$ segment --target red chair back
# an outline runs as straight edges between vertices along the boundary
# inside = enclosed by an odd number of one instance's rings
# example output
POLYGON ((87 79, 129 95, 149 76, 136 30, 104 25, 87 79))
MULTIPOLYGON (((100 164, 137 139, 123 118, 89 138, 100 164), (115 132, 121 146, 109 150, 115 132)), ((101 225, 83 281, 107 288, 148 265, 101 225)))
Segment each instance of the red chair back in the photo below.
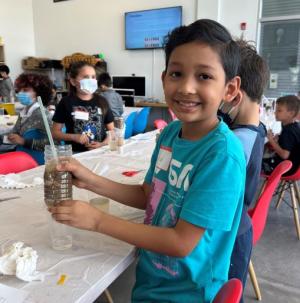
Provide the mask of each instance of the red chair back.
POLYGON ((292 166, 292 161, 286 160, 276 166, 276 167, 268 178, 265 186, 263 191, 258 199, 254 208, 249 210, 248 213, 252 220, 253 232, 253 245, 255 245, 260 238, 263 232, 266 222, 268 212, 270 203, 271 203, 272 197, 277 187, 282 175, 289 170, 292 166))
POLYGON ((213 303, 239 303, 242 295, 243 288, 242 283, 239 279, 233 278, 226 282, 221 288, 217 294, 213 301, 213 303))
POLYGON ((169 124, 164 120, 162 119, 156 119, 154 122, 154 124, 155 128, 161 130, 169 124))
POLYGON ((34 168, 38 166, 37 162, 28 154, 24 152, 20 151, 16 151, 14 152, 10 152, 2 154, 0 154, 0 174, 18 173, 26 170, 34 168))
POLYGON ((300 165, 296 172, 292 175, 288 176, 285 176, 281 178, 283 180, 296 181, 300 180, 300 165))

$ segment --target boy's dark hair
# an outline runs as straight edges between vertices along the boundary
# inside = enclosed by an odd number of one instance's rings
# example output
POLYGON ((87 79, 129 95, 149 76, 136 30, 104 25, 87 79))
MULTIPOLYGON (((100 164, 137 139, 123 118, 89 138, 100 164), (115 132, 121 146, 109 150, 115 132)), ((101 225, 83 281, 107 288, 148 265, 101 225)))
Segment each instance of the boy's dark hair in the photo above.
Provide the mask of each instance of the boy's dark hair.
POLYGON ((251 100, 260 104, 264 89, 266 87, 269 77, 269 70, 267 64, 263 58, 258 54, 255 47, 248 42, 244 40, 236 40, 240 50, 240 64, 238 74, 241 78, 241 88, 248 95, 251 100))
POLYGON ((6 65, 1 65, 0 68, 0 72, 6 72, 4 73, 9 74, 10 72, 10 70, 8 66, 6 65))
MULTIPOLYGON (((79 74, 81 69, 86 66, 93 67, 93 68, 95 67, 91 64, 87 62, 83 61, 79 61, 72 63, 69 69, 69 77, 73 79, 75 79, 78 75, 79 74)), ((109 107, 107 100, 103 97, 97 94, 94 94, 94 97, 96 101, 98 106, 101 108, 103 115, 106 115, 107 111, 108 111, 109 107)), ((70 95, 76 96, 76 87, 75 87, 72 85, 70 85, 70 95)))
POLYGON ((209 19, 200 19, 187 26, 181 26, 176 28, 166 36, 164 50, 165 48, 166 69, 167 69, 170 57, 175 48, 186 43, 197 42, 206 44, 219 54, 226 77, 226 83, 237 75, 240 60, 239 49, 237 45, 226 28, 217 22, 209 19))
POLYGON ((289 95, 281 97, 276 100, 276 104, 281 105, 287 106, 286 107, 289 112, 290 111, 294 112, 294 116, 295 118, 298 114, 300 110, 300 103, 298 97, 294 95, 289 95))
POLYGON ((37 96, 40 96, 44 105, 47 106, 50 101, 52 97, 52 90, 53 84, 49 77, 48 76, 36 73, 23 73, 19 75, 15 81, 15 87, 17 92, 24 88, 31 88, 35 91, 37 96))
POLYGON ((100 87, 102 85, 106 85, 104 86, 111 87, 112 85, 112 81, 110 76, 109 73, 105 72, 99 75, 97 81, 98 79, 98 86, 100 87))

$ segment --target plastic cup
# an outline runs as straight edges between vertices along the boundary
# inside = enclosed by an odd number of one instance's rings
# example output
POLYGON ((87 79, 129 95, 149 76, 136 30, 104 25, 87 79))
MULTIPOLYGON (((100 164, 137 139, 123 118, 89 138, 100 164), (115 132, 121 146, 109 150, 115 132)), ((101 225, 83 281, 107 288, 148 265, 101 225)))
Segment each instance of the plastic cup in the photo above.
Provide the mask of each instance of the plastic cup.
POLYGON ((118 139, 114 130, 111 130, 107 131, 108 140, 108 144, 111 151, 116 151, 117 149, 118 143, 118 139))
POLYGON ((107 212, 108 214, 109 210, 109 198, 103 197, 104 196, 100 196, 90 199, 90 204, 99 209, 102 211, 107 212))
POLYGON ((63 224, 56 222, 50 215, 49 220, 49 227, 50 235, 51 245, 54 250, 63 250, 70 249, 72 246, 72 235, 71 231, 69 227, 63 224))

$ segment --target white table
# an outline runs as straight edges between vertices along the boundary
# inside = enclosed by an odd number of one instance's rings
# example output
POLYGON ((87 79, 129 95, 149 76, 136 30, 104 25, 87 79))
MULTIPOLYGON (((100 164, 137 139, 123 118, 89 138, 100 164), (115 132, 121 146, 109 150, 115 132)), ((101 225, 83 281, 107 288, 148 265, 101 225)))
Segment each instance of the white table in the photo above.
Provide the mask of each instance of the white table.
MULTIPOLYGON (((39 256, 37 270, 47 274, 43 282, 23 282, 14 277, 0 276, 0 283, 30 292, 27 303, 55 303, 62 302, 67 303, 92 302, 135 260, 135 248, 131 245, 101 234, 71 228, 73 232, 73 248, 63 251, 55 251, 50 246, 47 221, 48 213, 43 201, 43 186, 36 187, 19 190, 11 189, 0 189, 0 198, 18 196, 19 198, 0 203, 0 245, 4 244, 10 239, 17 241, 21 241, 37 250, 39 256), (64 285, 56 285, 61 274, 66 274, 67 278, 64 285)), ((75 155, 82 163, 95 171, 120 182, 136 184, 142 183, 147 169, 149 165, 151 156, 155 143, 155 137, 156 131, 133 137, 127 140, 122 154, 109 151, 107 147, 75 155), (121 174, 124 170, 144 170, 133 177, 126 177, 121 174)), ((117 216, 130 220, 137 220, 141 222, 144 215, 143 211, 124 206, 114 201, 110 201, 109 212, 117 216)), ((37 176, 42 177, 44 166, 21 173, 23 182, 31 182, 32 178, 37 176)), ((90 199, 94 195, 84 190, 74 189, 74 199, 90 199)))

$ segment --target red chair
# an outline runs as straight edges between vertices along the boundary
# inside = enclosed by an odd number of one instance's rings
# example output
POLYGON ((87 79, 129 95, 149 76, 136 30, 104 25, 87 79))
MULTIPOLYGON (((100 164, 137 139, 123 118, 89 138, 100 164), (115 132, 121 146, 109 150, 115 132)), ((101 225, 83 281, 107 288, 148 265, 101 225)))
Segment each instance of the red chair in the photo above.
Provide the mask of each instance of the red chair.
POLYGON ((221 288, 214 299, 212 303, 239 303, 242 295, 243 288, 242 283, 239 279, 233 278, 225 283, 221 288))
POLYGON ((300 206, 300 193, 299 188, 297 183, 300 179, 300 166, 298 169, 293 175, 281 177, 281 181, 279 191, 278 190, 279 195, 278 200, 276 204, 276 209, 278 209, 284 197, 285 191, 287 190, 290 194, 292 203, 292 207, 294 216, 294 220, 295 222, 297 235, 299 240, 300 240, 300 228, 298 210, 298 203, 300 206))
POLYGON ((165 120, 161 119, 156 119, 154 122, 154 124, 155 128, 161 130, 167 126, 168 124, 165 120))
MULTIPOLYGON (((272 197, 276 189, 283 174, 289 170, 292 166, 292 161, 286 160, 277 165, 271 174, 267 179, 265 186, 254 207, 248 211, 249 216, 251 217, 253 229, 253 247, 258 242, 264 230, 267 218, 270 202, 271 204, 272 197)), ((249 272, 252 284, 258 300, 261 300, 261 294, 252 262, 250 259, 249 268, 249 272)))
POLYGON ((16 152, 12 152, 1 154, 0 155, 0 174, 18 173, 26 170, 34 168, 38 166, 37 162, 28 154, 24 152, 20 151, 14 151, 16 152))

